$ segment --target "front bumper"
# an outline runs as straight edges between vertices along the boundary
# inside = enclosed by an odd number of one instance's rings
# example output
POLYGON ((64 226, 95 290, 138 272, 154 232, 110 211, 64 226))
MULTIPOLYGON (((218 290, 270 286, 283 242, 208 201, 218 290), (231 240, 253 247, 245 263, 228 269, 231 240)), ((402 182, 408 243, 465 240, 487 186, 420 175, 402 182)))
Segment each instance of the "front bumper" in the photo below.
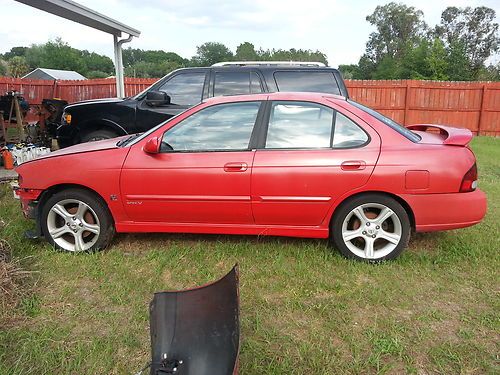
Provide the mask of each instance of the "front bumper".
POLYGON ((481 190, 477 189, 475 191, 467 193, 429 194, 409 194, 400 196, 412 207, 415 218, 416 232, 425 232, 446 230, 462 228, 474 225, 480 222, 485 216, 487 209, 487 201, 486 196, 481 190))

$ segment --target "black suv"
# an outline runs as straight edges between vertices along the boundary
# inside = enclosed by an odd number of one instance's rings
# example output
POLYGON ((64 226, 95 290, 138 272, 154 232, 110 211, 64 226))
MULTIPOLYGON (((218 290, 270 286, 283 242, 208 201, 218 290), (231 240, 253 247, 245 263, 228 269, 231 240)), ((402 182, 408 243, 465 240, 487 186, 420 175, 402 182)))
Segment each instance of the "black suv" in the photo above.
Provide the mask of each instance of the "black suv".
POLYGON ((67 106, 62 117, 62 123, 56 132, 60 147, 66 147, 78 143, 111 138, 128 134, 143 132, 207 98, 215 96, 284 91, 324 92, 349 97, 339 70, 319 65, 313 66, 309 63, 289 63, 282 65, 274 63, 252 64, 232 62, 216 64, 210 67, 180 69, 172 72, 136 96, 123 99, 103 99, 80 102, 67 106))

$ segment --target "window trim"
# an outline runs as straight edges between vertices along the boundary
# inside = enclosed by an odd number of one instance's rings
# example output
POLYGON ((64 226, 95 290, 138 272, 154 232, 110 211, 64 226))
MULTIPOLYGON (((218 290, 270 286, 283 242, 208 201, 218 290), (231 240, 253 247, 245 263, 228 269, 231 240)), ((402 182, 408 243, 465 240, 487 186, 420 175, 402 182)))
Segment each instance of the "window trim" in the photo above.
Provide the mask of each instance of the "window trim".
POLYGON ((338 150, 355 149, 364 147, 371 142, 371 136, 366 130, 350 117, 334 108, 322 103, 314 102, 316 101, 300 100, 267 100, 265 108, 263 112, 263 116, 258 135, 256 139, 255 149, 262 150, 276 151, 291 150, 338 150), (300 147, 294 148, 290 147, 286 148, 266 148, 267 135, 269 127, 271 109, 274 103, 281 103, 279 102, 296 103, 310 103, 325 107, 332 110, 333 114, 330 141, 330 147, 300 147), (336 120, 338 111, 339 112, 355 124, 360 129, 367 135, 367 141, 361 145, 345 147, 333 147, 333 137, 336 124, 336 120))
POLYGON ((176 124, 163 132, 160 138, 160 149, 159 153, 164 154, 189 153, 196 153, 219 152, 238 152, 251 151, 255 149, 253 146, 258 135, 259 124, 262 120, 263 113, 265 105, 264 101, 260 100, 250 100, 248 101, 240 101, 236 102, 220 103, 208 106, 200 110, 193 113, 176 124), (259 107, 255 121, 251 132, 250 137, 247 148, 243 149, 219 149, 197 150, 161 150, 161 143, 166 133, 174 129, 188 119, 206 109, 213 108, 219 106, 231 104, 235 105, 245 103, 258 103, 259 107))

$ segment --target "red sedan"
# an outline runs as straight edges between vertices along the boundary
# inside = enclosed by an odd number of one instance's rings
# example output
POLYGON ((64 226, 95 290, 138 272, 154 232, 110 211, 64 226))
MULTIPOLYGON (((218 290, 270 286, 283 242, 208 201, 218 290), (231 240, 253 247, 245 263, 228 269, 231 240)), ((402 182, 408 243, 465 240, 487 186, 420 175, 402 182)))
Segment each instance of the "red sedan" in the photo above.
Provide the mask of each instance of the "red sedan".
POLYGON ((142 134, 73 146, 19 166, 20 186, 18 192, 26 216, 36 219, 38 232, 54 246, 67 251, 101 250, 110 243, 115 232, 174 232, 244 234, 328 238, 344 256, 364 260, 377 261, 396 258, 407 245, 411 231, 435 231, 467 227, 480 222, 486 213, 486 197, 477 187, 476 158, 468 146, 473 134, 467 130, 435 125, 416 125, 406 128, 370 109, 343 97, 310 93, 276 93, 214 98, 202 103, 142 134))

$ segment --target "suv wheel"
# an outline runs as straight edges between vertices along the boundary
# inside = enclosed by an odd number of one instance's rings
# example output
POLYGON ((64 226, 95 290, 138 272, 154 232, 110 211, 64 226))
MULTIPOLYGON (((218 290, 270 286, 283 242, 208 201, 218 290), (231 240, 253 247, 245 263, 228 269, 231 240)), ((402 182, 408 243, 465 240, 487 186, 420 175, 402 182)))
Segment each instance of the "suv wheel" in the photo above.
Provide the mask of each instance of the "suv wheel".
POLYGON ((112 131, 106 130, 97 130, 88 133, 82 136, 82 143, 83 143, 102 140, 114 138, 119 136, 119 135, 112 131))

